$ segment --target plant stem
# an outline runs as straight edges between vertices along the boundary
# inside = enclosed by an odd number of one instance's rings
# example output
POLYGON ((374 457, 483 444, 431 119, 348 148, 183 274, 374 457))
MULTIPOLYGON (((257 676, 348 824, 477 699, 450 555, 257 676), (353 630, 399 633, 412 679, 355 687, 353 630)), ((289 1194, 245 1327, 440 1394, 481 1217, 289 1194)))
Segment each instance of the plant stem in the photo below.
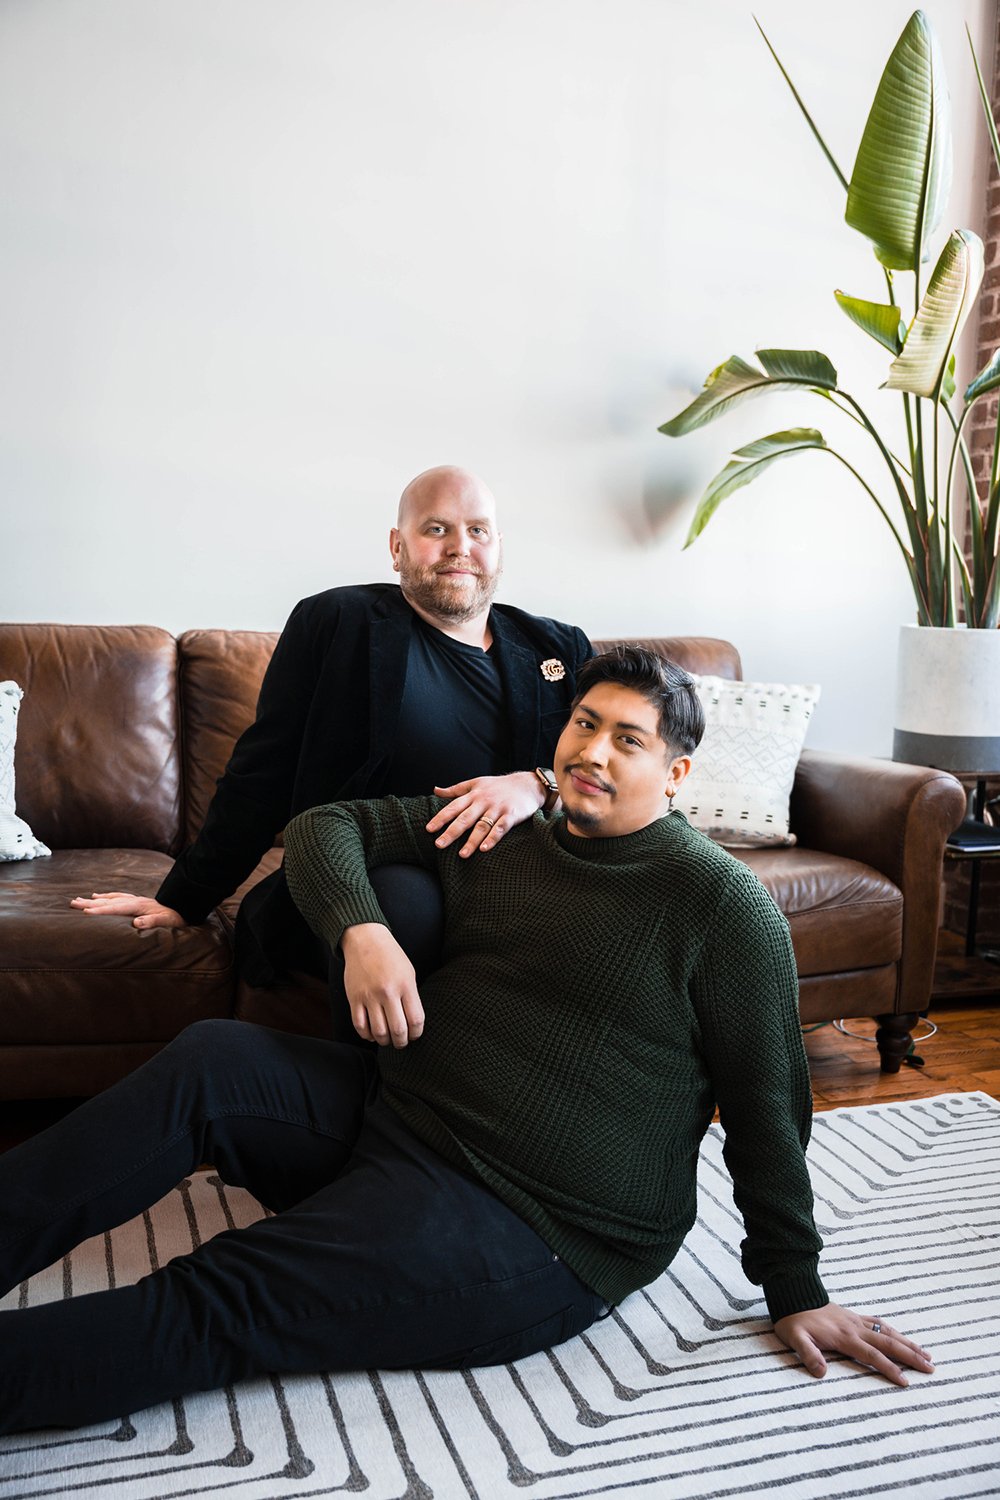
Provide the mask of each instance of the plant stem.
POLYGON ((898 532, 891 518, 874 491, 845 457, 832 447, 827 446, 825 451, 837 459, 847 468, 873 501, 892 533, 897 544, 908 560, 912 561, 903 541, 898 532))
POLYGON ((916 465, 916 457, 913 427, 909 393, 904 392, 902 395, 907 433, 908 446, 910 457, 910 474, 912 478, 916 465))
POLYGON ((779 69, 814 136, 845 192, 848 192, 848 182, 828 147, 768 38, 756 16, 753 16, 753 20, 779 69))
MULTIPOLYGON (((943 623, 949 627, 955 627, 954 589, 952 582, 952 516, 950 494, 952 472, 950 465, 947 486, 944 493, 944 532, 942 577, 943 593, 943 623)), ((940 388, 934 406, 933 471, 935 506, 935 527, 940 526, 941 500, 939 462, 940 428, 940 388)))
POLYGON ((863 425, 877 445, 890 471, 902 508, 913 553, 912 559, 913 579, 923 575, 923 585, 913 584, 919 600, 926 604, 929 600, 926 531, 922 531, 910 497, 889 452, 875 426, 856 400, 845 391, 839 391, 840 395, 857 411, 863 425))
MULTIPOLYGON (((985 601, 988 597, 990 571, 996 552, 997 502, 987 499, 985 519, 979 500, 979 493, 962 429, 974 405, 988 393, 982 392, 965 405, 961 419, 957 421, 949 406, 944 407, 956 433, 949 473, 948 501, 952 505, 952 473, 956 451, 961 452, 968 493, 969 530, 972 556, 972 572, 966 610, 970 627, 981 625, 985 601), (972 600, 978 601, 978 614, 972 604, 972 600)), ((998 417, 992 463, 992 473, 997 471, 1000 444, 1000 410, 998 417)), ((956 555, 961 557, 961 546, 956 542, 956 555)), ((995 486, 991 482, 990 495, 996 495, 995 486)))
POLYGON ((862 424, 875 441, 890 471, 900 499, 906 508, 912 508, 909 495, 900 477, 890 453, 874 425, 856 399, 841 389, 838 394, 855 409, 862 424))
POLYGON ((926 599, 919 585, 919 578, 914 565, 914 559, 907 551, 903 541, 889 515, 873 490, 848 460, 835 449, 828 447, 823 450, 839 461, 853 476, 868 494, 886 523, 903 557, 916 597, 919 624, 929 624, 930 620, 926 599))
MULTIPOLYGON (((852 411, 847 409, 836 397, 840 395, 840 391, 832 392, 823 391, 822 393, 835 407, 839 411, 864 430, 869 430, 865 423, 852 411)), ((903 460, 891 450, 887 450, 894 463, 903 473, 912 478, 912 471, 903 460)))
MULTIPOLYGON (((962 438, 959 445, 959 449, 971 503, 978 500, 978 490, 969 452, 967 442, 962 438)), ((961 419, 956 419, 951 407, 946 402, 943 408, 946 413, 954 431, 958 432, 961 419)))
MULTIPOLYGON (((950 455, 944 496, 946 511, 946 555, 950 558, 952 546, 952 504, 954 473, 956 461, 962 441, 962 429, 968 416, 972 409, 972 402, 965 407, 961 418, 955 428, 955 434, 950 455)), ((977 500, 973 491, 972 508, 978 511, 977 500)), ((951 412, 945 407, 950 419, 955 422, 951 412)), ((953 616, 948 623, 954 624, 953 616)), ((955 543, 956 549, 960 552, 960 547, 955 543)), ((952 617, 954 612, 952 606, 952 617)))

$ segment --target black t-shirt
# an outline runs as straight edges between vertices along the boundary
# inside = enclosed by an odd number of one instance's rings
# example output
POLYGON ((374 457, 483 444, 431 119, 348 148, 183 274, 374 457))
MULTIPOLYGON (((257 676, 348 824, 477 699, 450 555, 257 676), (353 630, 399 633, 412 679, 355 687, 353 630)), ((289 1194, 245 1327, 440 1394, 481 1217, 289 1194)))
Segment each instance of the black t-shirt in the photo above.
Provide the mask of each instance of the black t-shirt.
POLYGON ((430 794, 435 785, 445 786, 477 776, 503 774, 513 770, 508 713, 498 668, 492 653, 450 638, 415 615, 395 747, 380 789, 382 793, 402 796, 430 794))

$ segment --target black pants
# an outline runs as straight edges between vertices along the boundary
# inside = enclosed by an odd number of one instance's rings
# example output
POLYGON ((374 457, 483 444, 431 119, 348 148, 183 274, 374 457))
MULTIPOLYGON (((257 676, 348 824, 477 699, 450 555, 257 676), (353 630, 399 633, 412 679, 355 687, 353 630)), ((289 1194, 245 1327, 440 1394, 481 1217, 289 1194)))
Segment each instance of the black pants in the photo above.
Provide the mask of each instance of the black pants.
MULTIPOLYGON (((392 932, 413 963, 418 981, 438 965, 443 942, 444 920, 443 892, 436 876, 421 867, 402 865, 384 865, 370 871, 371 884, 392 932)), ((329 979, 331 1034, 334 1040, 374 1049, 375 1043, 361 1041, 354 1028, 344 987, 344 963, 339 949, 333 952, 317 937, 312 937, 315 945, 311 958, 307 955, 300 966, 329 979)))
POLYGON ((231 1021, 197 1022, 140 1069, 48 1130, 0 1156, 0 1293, 53 1262, 82 1240, 123 1222, 155 1202, 202 1162, 211 1161, 224 1182, 247 1188, 276 1214, 252 1226, 219 1234, 192 1254, 177 1258, 136 1285, 0 1314, 0 1432, 83 1424, 127 1413, 172 1397, 268 1372, 307 1372, 372 1367, 450 1367, 505 1362, 558 1343, 590 1325, 604 1305, 547 1247, 537 1234, 476 1180, 451 1167, 410 1133, 380 1098, 374 1057, 364 1050, 231 1021))

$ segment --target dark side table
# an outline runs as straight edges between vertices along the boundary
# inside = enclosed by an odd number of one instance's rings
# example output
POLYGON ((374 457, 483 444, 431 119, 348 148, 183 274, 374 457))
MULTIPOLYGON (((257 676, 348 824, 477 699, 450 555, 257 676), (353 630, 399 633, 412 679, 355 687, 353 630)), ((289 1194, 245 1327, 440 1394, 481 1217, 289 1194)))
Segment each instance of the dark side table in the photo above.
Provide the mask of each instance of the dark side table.
MULTIPOLYGON (((946 841, 943 858, 950 861, 967 860, 971 862, 969 900, 966 932, 965 953, 968 957, 976 956, 976 938, 982 865, 984 861, 1000 859, 1000 827, 985 823, 986 779, 978 779, 970 796, 969 810, 965 819, 946 841)), ((983 950, 978 956, 1000 963, 1000 950, 983 950)))

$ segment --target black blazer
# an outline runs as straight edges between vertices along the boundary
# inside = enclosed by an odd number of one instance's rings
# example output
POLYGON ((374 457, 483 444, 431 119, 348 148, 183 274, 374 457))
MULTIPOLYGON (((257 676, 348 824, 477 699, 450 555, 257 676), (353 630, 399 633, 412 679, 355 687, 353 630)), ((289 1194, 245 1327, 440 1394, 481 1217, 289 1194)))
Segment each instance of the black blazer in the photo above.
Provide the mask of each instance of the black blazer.
MULTIPOLYGON (((376 584, 332 589, 297 603, 280 637, 262 683, 255 721, 238 740, 195 842, 180 855, 156 897, 192 922, 202 921, 248 877, 292 816, 313 806, 394 790, 381 784, 395 741, 414 615, 395 584, 376 584)), ((594 653, 581 630, 504 605, 494 605, 489 613, 495 654, 509 709, 514 769, 551 764, 555 743, 568 714, 579 666, 594 653), (554 682, 540 670, 542 662, 561 661, 566 675, 554 682)), ((247 905, 253 942, 241 941, 243 967, 250 979, 265 983, 298 950, 307 932, 280 870, 256 887, 247 905)))

